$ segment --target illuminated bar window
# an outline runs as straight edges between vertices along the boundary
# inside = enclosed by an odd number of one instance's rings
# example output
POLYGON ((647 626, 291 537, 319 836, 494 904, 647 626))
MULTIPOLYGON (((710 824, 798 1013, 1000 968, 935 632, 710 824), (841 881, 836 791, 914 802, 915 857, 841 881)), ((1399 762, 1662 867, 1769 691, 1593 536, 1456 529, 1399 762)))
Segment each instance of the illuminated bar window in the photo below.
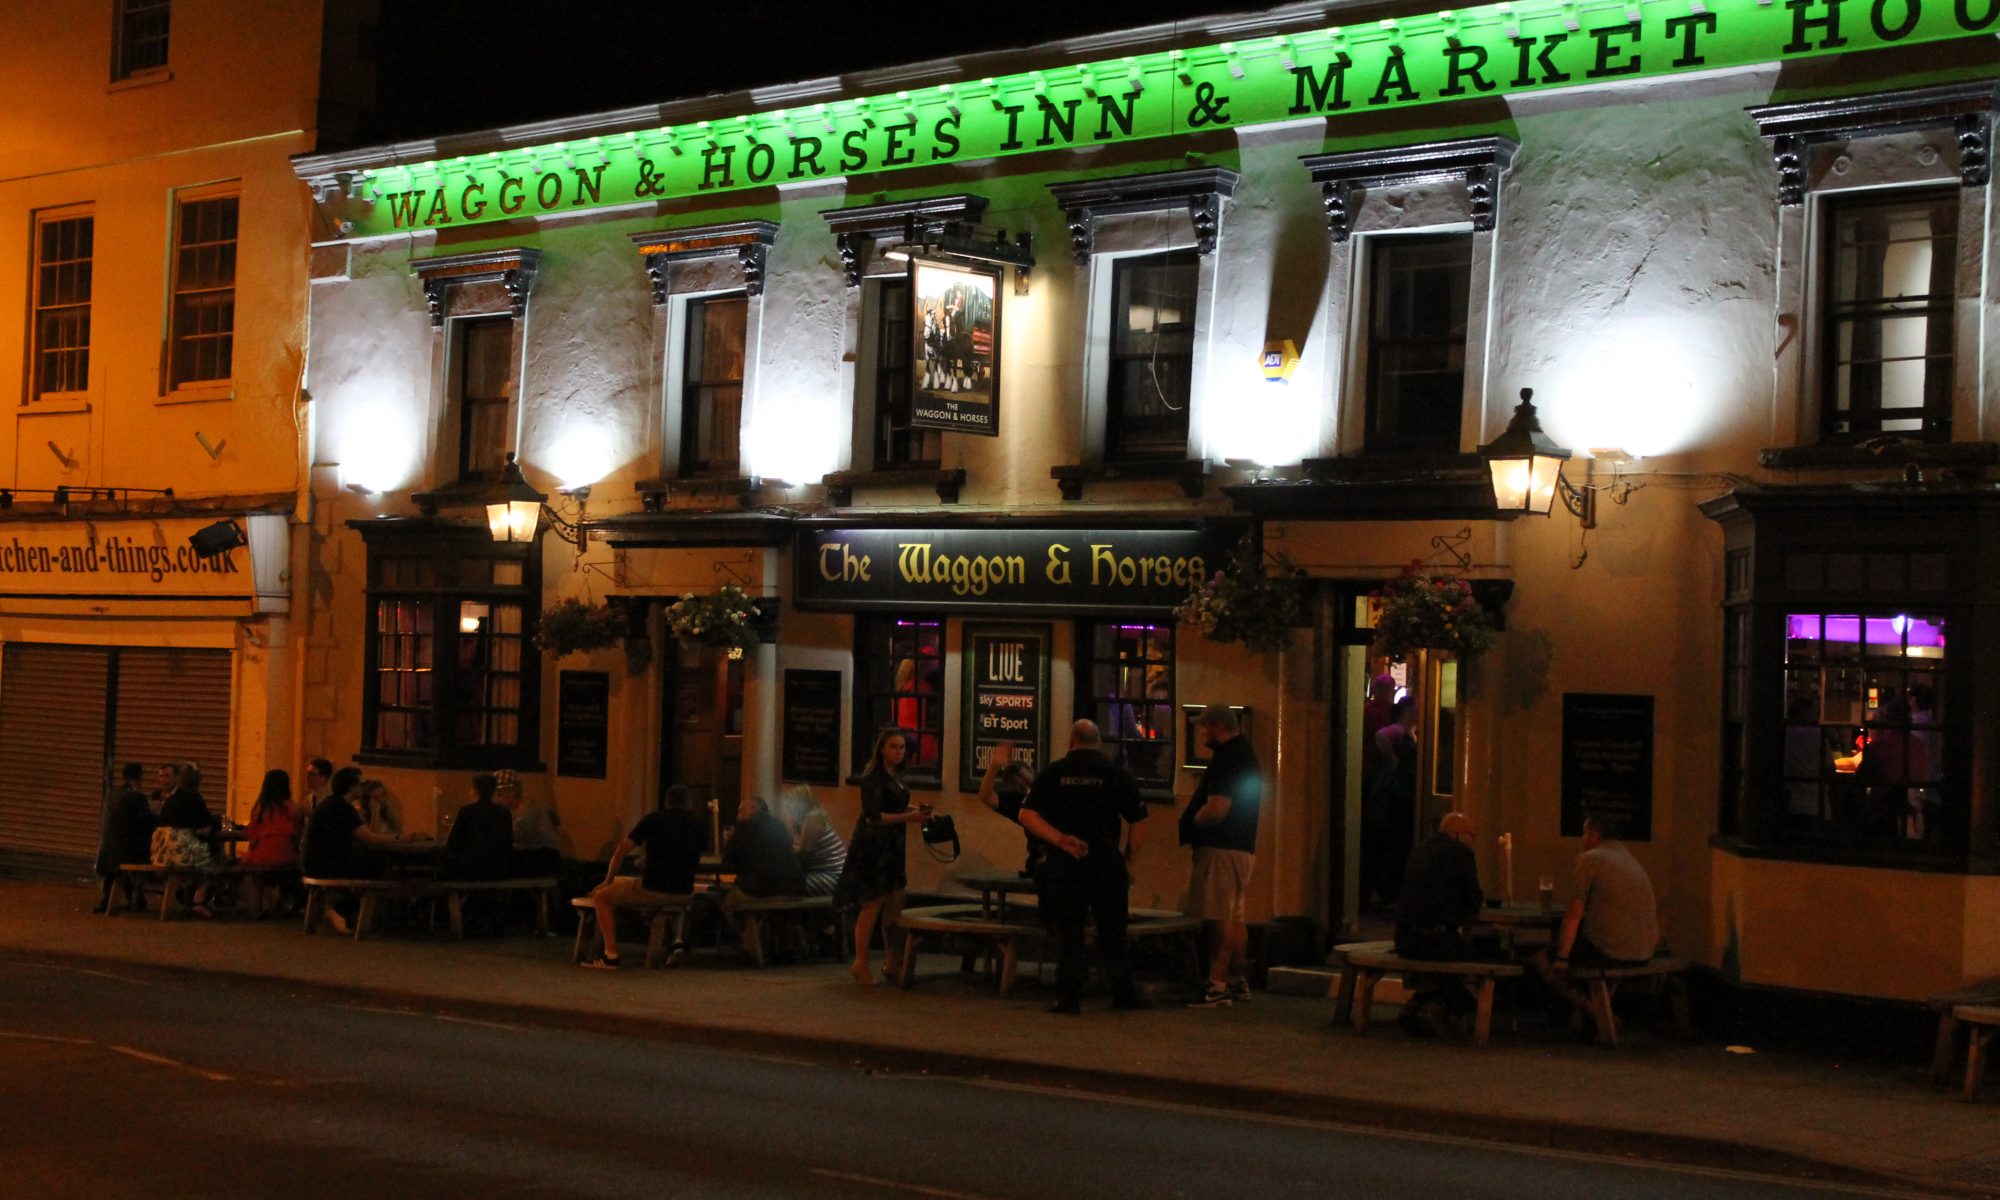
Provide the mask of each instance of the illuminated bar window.
POLYGON ((1172 624, 1129 623, 1084 625, 1078 642, 1084 652, 1076 674, 1089 693, 1077 707, 1098 724, 1106 752, 1132 773, 1142 790, 1170 794, 1177 760, 1173 628, 1172 624))
POLYGON ((1959 188, 1887 193, 1828 204, 1823 341, 1825 403, 1824 428, 1829 439, 1846 440, 1885 434, 1916 435, 1944 440, 1950 438, 1959 188))
POLYGON ((1917 613, 1814 611, 1785 616, 1783 773, 1785 809, 1783 827, 1796 838, 1839 845, 1890 845, 1905 849, 1940 849, 1947 830, 1951 789, 1946 766, 1945 683, 1947 632, 1943 616, 1917 613))
POLYGON ((857 618, 853 770, 858 774, 866 768, 878 732, 891 727, 903 730, 908 745, 903 772, 910 781, 936 784, 941 777, 944 700, 943 622, 935 618, 905 616, 857 618))

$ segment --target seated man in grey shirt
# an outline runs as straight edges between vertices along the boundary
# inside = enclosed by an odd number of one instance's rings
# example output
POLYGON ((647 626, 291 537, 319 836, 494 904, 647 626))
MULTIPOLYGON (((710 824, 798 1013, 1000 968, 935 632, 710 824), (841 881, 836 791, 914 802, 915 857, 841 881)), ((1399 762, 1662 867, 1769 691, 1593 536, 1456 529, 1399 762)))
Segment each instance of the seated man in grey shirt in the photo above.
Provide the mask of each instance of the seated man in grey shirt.
POLYGON ((1644 868, 1615 836, 1619 831, 1612 817, 1592 814, 1583 823, 1584 853, 1577 858, 1573 893, 1552 951, 1537 962, 1554 991, 1587 1010, 1587 1002, 1564 978, 1569 967, 1609 967, 1643 965, 1652 959, 1659 945, 1656 896, 1644 868))

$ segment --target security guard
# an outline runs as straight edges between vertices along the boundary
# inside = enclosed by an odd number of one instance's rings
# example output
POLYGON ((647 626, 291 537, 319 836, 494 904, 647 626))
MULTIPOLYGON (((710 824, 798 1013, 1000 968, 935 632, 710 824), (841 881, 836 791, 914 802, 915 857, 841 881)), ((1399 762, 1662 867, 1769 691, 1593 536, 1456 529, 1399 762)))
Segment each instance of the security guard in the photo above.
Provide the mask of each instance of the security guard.
POLYGON ((1078 1014, 1086 975, 1085 920, 1095 914, 1099 954, 1112 987, 1115 1009, 1149 1007, 1136 991, 1126 950, 1129 910, 1130 862, 1141 845, 1147 811, 1132 776, 1103 753, 1099 730, 1092 720, 1078 720, 1072 727, 1068 754, 1038 774, 1019 816, 1023 828, 1055 848, 1048 856, 1041 882, 1041 901, 1051 909, 1059 940, 1057 997, 1049 1012, 1078 1014), (1131 826, 1120 850, 1120 820, 1131 826))

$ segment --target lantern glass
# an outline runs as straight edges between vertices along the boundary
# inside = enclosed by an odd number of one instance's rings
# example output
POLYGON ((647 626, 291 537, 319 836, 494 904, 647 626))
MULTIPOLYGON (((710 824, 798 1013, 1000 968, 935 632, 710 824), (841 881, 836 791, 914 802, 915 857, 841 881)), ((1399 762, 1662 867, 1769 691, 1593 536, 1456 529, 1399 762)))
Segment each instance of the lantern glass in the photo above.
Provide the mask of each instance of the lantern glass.
POLYGON ((495 501, 486 505, 490 534, 496 542, 526 543, 532 541, 539 522, 540 500, 495 501))

